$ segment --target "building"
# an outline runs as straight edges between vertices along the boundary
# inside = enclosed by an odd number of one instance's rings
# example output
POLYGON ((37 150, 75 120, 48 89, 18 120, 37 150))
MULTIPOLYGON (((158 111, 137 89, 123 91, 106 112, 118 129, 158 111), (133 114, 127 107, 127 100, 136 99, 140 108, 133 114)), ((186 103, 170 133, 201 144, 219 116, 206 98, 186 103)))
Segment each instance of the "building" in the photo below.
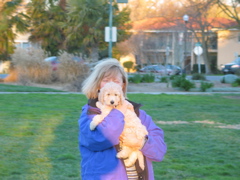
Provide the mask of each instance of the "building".
POLYGON ((222 30, 218 31, 218 55, 217 53, 218 61, 218 65, 219 67, 224 64, 232 62, 232 61, 238 57, 240 57, 240 30, 236 29, 230 29, 228 30, 222 30))
MULTIPOLYGON (((34 46, 33 45, 33 44, 29 42, 28 37, 29 39, 30 33, 22 34, 20 34, 18 33, 15 40, 15 46, 18 47, 26 49, 34 46)), ((26 13, 26 7, 28 2, 29 4, 30 0, 23 0, 22 4, 18 7, 17 12, 21 12, 26 13)))
MULTIPOLYGON (((141 65, 148 64, 163 64, 167 63, 180 66, 188 72, 192 72, 194 64, 204 64, 203 57, 202 55, 197 57, 193 50, 195 46, 201 46, 201 43, 198 42, 196 36, 199 38, 202 36, 200 30, 197 25, 193 22, 190 29, 181 18, 171 22, 167 22, 165 18, 150 18, 137 22, 135 22, 133 28, 133 37, 136 46, 140 46, 139 50, 136 54, 136 63, 141 65)), ((212 64, 217 68, 220 69, 222 65, 230 62, 240 55, 240 30, 234 29, 226 29, 227 25, 233 26, 234 22, 224 18, 220 18, 216 20, 207 28, 206 33, 208 49, 208 54, 212 64)))

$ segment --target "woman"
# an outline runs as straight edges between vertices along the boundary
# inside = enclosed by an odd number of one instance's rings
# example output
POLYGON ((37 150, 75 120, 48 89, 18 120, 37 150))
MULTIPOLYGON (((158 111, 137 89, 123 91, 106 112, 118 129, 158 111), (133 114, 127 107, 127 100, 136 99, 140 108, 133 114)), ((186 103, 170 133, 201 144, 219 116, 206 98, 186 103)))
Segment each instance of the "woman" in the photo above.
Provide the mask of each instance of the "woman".
POLYGON ((124 113, 126 110, 127 104, 123 105, 112 110, 106 118, 99 124, 95 130, 91 131, 90 128, 90 123, 94 116, 101 113, 99 109, 96 106, 97 99, 99 90, 108 82, 114 82, 122 86, 123 92, 126 98, 127 85, 128 85, 127 75, 123 68, 117 60, 112 58, 109 58, 98 63, 91 74, 83 83, 82 91, 88 99, 88 103, 83 106, 81 115, 79 121, 79 126, 80 130, 79 135, 79 146, 81 154, 81 174, 83 180, 120 180, 135 179, 154 180, 154 175, 153 170, 152 161, 161 161, 166 153, 166 146, 164 142, 164 138, 163 131, 153 122, 151 117, 144 111, 139 109, 140 105, 130 101, 126 101, 127 103, 131 103, 135 112, 141 120, 143 125, 148 129, 148 135, 144 141, 138 139, 134 135, 130 138, 125 138, 121 139, 126 144, 130 144, 133 146, 140 147, 145 159, 145 168, 143 171, 139 166, 137 161, 133 167, 126 168, 122 159, 118 159, 116 155, 119 150, 118 146, 119 142, 119 137, 121 134, 124 127, 124 113))

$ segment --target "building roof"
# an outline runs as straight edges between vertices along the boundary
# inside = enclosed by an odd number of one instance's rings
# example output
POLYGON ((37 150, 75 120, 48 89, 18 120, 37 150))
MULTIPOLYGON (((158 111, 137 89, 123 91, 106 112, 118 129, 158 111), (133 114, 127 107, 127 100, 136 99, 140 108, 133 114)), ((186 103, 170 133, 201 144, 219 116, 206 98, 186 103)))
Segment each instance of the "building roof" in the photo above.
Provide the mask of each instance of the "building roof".
MULTIPOLYGON (((181 19, 183 18, 178 18, 169 20, 163 17, 155 17, 153 18, 147 18, 133 23, 133 27, 132 29, 136 31, 156 30, 184 30, 185 28, 185 22, 181 19)), ((204 21, 203 19, 201 23, 203 24, 203 23, 211 29, 213 28, 224 29, 232 27, 236 27, 238 25, 237 22, 226 18, 222 18, 218 17, 220 18, 210 18, 204 21)), ((187 24, 188 28, 199 29, 200 25, 199 21, 190 18, 188 23, 187 24)))

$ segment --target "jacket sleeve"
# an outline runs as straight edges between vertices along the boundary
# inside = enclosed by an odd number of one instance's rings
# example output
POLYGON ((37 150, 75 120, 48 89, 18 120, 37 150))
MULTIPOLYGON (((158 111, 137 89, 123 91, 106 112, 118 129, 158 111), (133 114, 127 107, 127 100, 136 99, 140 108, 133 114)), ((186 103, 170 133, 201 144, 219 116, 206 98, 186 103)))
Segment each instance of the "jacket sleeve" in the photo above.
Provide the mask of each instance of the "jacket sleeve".
POLYGON ((82 112, 79 121, 79 130, 80 128, 79 137, 79 142, 80 146, 85 146, 83 147, 87 148, 92 151, 101 151, 109 148, 114 146, 115 145, 119 144, 119 137, 124 127, 124 116, 119 110, 115 109, 112 110, 96 128, 95 130, 91 131, 90 128, 90 123, 92 119, 95 115, 88 115, 88 105, 86 105, 82 108, 82 112))
POLYGON ((148 135, 147 140, 145 144, 141 150, 144 155, 149 159, 153 161, 162 161, 167 149, 166 145, 164 141, 164 133, 162 129, 161 129, 155 124, 150 116, 146 114, 146 112, 142 110, 140 110, 140 114, 139 118, 141 119, 143 125, 145 125, 148 131, 148 135))

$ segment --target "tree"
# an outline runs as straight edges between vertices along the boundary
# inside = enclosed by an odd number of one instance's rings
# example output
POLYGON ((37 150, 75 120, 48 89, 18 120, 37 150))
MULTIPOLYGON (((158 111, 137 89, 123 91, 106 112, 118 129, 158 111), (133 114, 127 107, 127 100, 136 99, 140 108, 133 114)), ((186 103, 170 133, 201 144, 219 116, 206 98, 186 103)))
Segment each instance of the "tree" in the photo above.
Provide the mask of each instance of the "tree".
POLYGON ((136 61, 136 65, 137 64, 140 66, 142 66, 142 62, 144 62, 143 54, 142 50, 143 38, 144 40, 143 33, 142 35, 141 32, 133 35, 128 39, 125 41, 121 42, 117 44, 118 49, 121 55, 125 56, 129 54, 131 54, 135 57, 136 61))
POLYGON ((98 49, 101 42, 100 42, 99 38, 101 38, 104 25, 103 15, 105 11, 107 11, 103 0, 68 0, 68 20, 66 24, 65 34, 67 34, 65 44, 68 51, 73 53, 77 51, 86 49, 85 53, 89 52, 91 55, 91 59, 98 59, 98 49))
POLYGON ((157 16, 159 17, 163 17, 167 19, 169 20, 167 21, 171 21, 173 18, 177 18, 179 17, 183 14, 182 10, 183 11, 182 5, 180 0, 167 0, 169 1, 165 1, 161 4, 159 6, 157 9, 157 16))
POLYGON ((210 14, 211 10, 215 5, 215 1, 211 0, 197 0, 199 1, 193 0, 188 0, 185 7, 185 12, 187 12, 190 17, 190 19, 188 23, 187 24, 187 29, 193 32, 195 38, 196 38, 197 42, 201 43, 203 50, 203 58, 205 66, 206 74, 212 74, 211 69, 211 62, 209 56, 208 50, 209 40, 212 34, 211 30, 213 26, 216 22, 219 22, 218 17, 217 19, 218 14, 210 14))
POLYGON ((160 3, 158 1, 146 0, 131 0, 130 2, 129 0, 128 6, 130 7, 131 11, 131 19, 132 21, 136 21, 141 20, 146 18, 155 17, 157 14, 158 10, 160 7, 160 3))
POLYGON ((63 29, 63 25, 66 21, 66 12, 65 10, 66 0, 47 0, 49 1, 43 0, 32 0, 28 5, 28 13, 30 17, 31 15, 31 35, 29 39, 30 41, 40 43, 43 49, 47 51, 52 55, 58 55, 60 50, 63 49, 63 43, 65 39, 65 37, 63 29))
POLYGON ((14 47, 15 42, 14 41, 17 35, 17 33, 24 33, 28 31, 28 23, 29 17, 25 14, 23 12, 19 12, 18 8, 22 5, 22 0, 17 0, 13 1, 1 1, 0 4, 0 59, 6 60, 10 58, 9 54, 13 53, 15 46, 14 47))
MULTIPOLYGON (((75 52, 81 50, 85 52, 90 55, 90 59, 96 61, 99 57, 99 51, 105 51, 108 45, 104 40, 104 30, 107 25, 108 27, 109 11, 109 7, 108 0, 68 0, 68 20, 66 26, 67 26, 65 30, 66 36, 67 34, 65 43, 66 47, 69 52, 75 52)), ((129 33, 125 32, 132 27, 129 24, 129 11, 126 7, 121 11, 119 11, 118 6, 115 2, 113 6, 114 11, 113 12, 114 15, 113 26, 117 26, 118 30, 118 41, 122 41, 129 37, 129 33)))
POLYGON ((123 65, 126 69, 127 67, 128 74, 130 72, 130 68, 131 70, 133 66, 133 62, 131 61, 127 61, 123 63, 123 65))
POLYGON ((224 0, 217 0, 217 3, 221 10, 231 19, 237 22, 238 26, 239 29, 240 27, 240 0, 232 0, 228 1, 224 0))

